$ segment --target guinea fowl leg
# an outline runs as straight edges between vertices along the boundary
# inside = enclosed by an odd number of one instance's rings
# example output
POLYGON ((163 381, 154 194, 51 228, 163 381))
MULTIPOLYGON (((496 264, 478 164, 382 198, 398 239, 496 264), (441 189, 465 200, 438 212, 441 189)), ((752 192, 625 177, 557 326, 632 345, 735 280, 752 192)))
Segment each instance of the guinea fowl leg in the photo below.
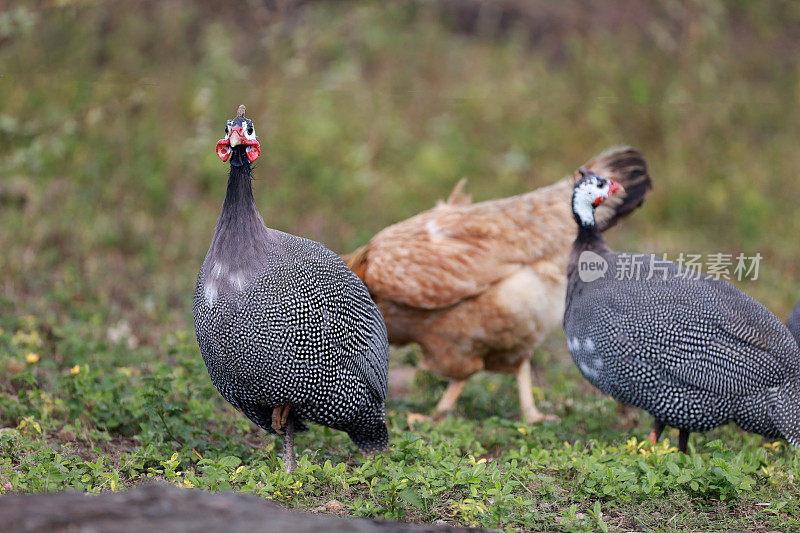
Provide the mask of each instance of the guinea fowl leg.
POLYGON ((678 448, 680 452, 687 453, 688 442, 689 434, 688 430, 681 429, 679 432, 679 439, 678 448))
POLYGON ((294 444, 293 440, 294 434, 294 421, 290 417, 286 422, 285 429, 285 433, 283 437, 283 454, 282 458, 284 469, 287 473, 293 474, 296 468, 296 464, 294 456, 294 444))
POLYGON ((558 421, 558 416, 550 414, 546 415, 540 412, 535 405, 532 393, 531 368, 530 359, 525 358, 517 370, 516 375, 518 390, 520 407, 526 423, 531 425, 543 421, 558 421))
POLYGON ((434 420, 439 420, 445 418, 455 407, 456 402, 463 390, 467 380, 453 380, 448 385, 446 389, 435 408, 433 416, 434 420))
POLYGON ((288 473, 293 474, 296 467, 296 463, 294 457, 294 420, 289 417, 291 409, 291 404, 287 404, 273 409, 272 414, 272 428, 279 434, 283 434, 283 453, 282 457, 284 469, 288 473))
POLYGON ((652 443, 654 447, 656 445, 664 429, 665 425, 664 423, 657 419, 655 419, 653 425, 652 429, 648 437, 648 438, 652 443))

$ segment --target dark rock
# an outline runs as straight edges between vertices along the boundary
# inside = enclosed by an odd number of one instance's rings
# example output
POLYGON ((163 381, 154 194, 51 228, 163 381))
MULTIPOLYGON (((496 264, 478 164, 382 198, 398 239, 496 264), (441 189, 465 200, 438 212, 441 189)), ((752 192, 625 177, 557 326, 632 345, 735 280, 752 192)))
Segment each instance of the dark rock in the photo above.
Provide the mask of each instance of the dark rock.
POLYGON ((276 503, 253 496, 228 492, 214 494, 198 490, 183 489, 163 484, 148 484, 125 492, 90 495, 73 491, 50 494, 28 495, 7 495, 0 498, 0 522, 2 531, 9 533, 23 532, 28 533, 136 533, 150 531, 164 533, 195 531, 232 533, 275 532, 309 533, 318 531, 368 533, 478 531, 437 525, 420 525, 396 522, 385 522, 362 519, 347 519, 289 511, 276 503))

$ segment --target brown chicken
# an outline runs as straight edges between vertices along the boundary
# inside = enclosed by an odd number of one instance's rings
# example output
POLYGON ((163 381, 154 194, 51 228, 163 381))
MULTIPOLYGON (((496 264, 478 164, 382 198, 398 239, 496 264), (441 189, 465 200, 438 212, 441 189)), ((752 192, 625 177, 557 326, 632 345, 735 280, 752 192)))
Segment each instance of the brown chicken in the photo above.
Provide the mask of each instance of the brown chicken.
MULTIPOLYGON (((515 374, 522 413, 527 424, 558 418, 540 412, 533 401, 530 360, 535 348, 560 322, 563 316, 567 257, 577 229, 568 203, 578 173, 553 184, 522 195, 473 204, 461 191, 463 180, 455 188, 447 202, 380 231, 364 246, 344 258, 350 268, 364 281, 385 318, 390 344, 401 345, 416 341, 422 348, 425 367, 451 381, 434 411, 438 417, 452 410, 468 378, 481 369, 515 374)), ((586 163, 585 168, 616 181, 626 189, 605 201, 596 211, 597 224, 603 231, 641 205, 652 186, 645 161, 639 151, 626 147, 608 150, 586 163)))

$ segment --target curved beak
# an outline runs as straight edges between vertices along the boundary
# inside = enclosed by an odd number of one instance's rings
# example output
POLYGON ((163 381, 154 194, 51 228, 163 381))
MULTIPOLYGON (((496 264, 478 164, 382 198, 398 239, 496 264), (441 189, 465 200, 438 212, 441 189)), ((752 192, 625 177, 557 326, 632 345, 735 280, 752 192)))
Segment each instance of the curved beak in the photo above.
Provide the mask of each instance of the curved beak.
POLYGON ((245 139, 243 131, 241 127, 236 126, 236 127, 231 128, 231 131, 229 135, 229 141, 232 148, 237 146, 243 143, 245 139))

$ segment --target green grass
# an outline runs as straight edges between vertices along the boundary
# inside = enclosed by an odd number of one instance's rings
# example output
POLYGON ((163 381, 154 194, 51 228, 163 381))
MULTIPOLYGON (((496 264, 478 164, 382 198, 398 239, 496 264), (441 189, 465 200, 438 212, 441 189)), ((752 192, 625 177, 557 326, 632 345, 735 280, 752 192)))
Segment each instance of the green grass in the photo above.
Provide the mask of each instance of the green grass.
POLYGON ((277 500, 293 508, 315 510, 333 499, 344 503, 344 515, 420 521, 446 520, 451 523, 506 529, 554 529, 577 530, 605 528, 625 530, 746 529, 756 525, 774 530, 800 526, 796 481, 800 460, 782 443, 765 442, 730 427, 693 437, 690 455, 681 454, 666 441, 654 449, 641 438, 648 432, 648 418, 633 410, 620 411, 611 400, 592 393, 563 354, 550 352, 561 343, 553 342, 536 356, 545 389, 536 388, 542 409, 557 413, 562 421, 530 427, 518 421, 511 377, 494 375, 472 379, 455 415, 437 425, 427 422, 408 427, 407 413, 431 411, 442 384, 425 373, 416 379, 407 398, 388 402, 392 446, 387 453, 363 458, 343 433, 318 427, 298 436, 299 466, 294 476, 281 471, 279 438, 264 434, 225 403, 211 386, 191 336, 183 331, 166 336, 160 358, 146 348, 128 349, 125 342, 96 341, 77 366, 49 354, 67 354, 86 345, 85 333, 77 328, 59 329, 28 316, 7 321, 0 339, 4 360, 0 412, 15 425, 0 432, 0 485, 3 491, 41 492, 73 488, 90 492, 120 489, 154 477, 185 487, 213 490, 235 490, 277 500), (146 364, 125 367, 120 351, 146 364))
MULTIPOLYGON (((547 4, 578 27, 548 25, 533 47, 522 25, 497 38, 459 33, 433 3, 314 3, 283 19, 251 6, 247 18, 200 2, 65 2, 11 6, 0 13, 0 352, 0 466, 0 491, 41 492, 73 487, 88 491, 117 490, 153 477, 206 489, 251 492, 300 509, 315 509, 336 498, 350 515, 471 524, 504 529, 620 530, 797 529, 799 460, 791 450, 729 427, 693 437, 691 458, 663 446, 650 453, 639 441, 649 430, 649 417, 596 394, 570 362, 561 333, 554 333, 535 357, 539 406, 562 417, 560 422, 525 428, 519 421, 512 377, 479 375, 469 383, 455 415, 440 425, 407 426, 408 412, 429 412, 444 384, 426 373, 419 375, 408 395, 389 401, 392 447, 386 455, 362 458, 343 434, 316 427, 297 439, 303 457, 294 478, 281 473, 274 440, 232 410, 212 388, 194 340, 190 304, 197 270, 209 243, 224 193, 227 172, 214 153, 214 144, 239 103, 246 103, 262 145, 254 191, 267 225, 322 241, 335 250, 351 250, 384 226, 433 205, 464 174, 476 200, 513 194, 553 182, 611 144, 628 143, 643 150, 656 187, 644 208, 609 235, 612 247, 635 251, 763 254, 760 278, 739 285, 783 318, 800 296, 800 243, 793 234, 800 223, 800 150, 800 69, 796 56, 800 12, 794 3, 713 2, 650 4, 633 14, 614 2, 586 22, 583 3, 547 4)), ((413 352, 393 352, 394 364, 419 356, 413 352)))

